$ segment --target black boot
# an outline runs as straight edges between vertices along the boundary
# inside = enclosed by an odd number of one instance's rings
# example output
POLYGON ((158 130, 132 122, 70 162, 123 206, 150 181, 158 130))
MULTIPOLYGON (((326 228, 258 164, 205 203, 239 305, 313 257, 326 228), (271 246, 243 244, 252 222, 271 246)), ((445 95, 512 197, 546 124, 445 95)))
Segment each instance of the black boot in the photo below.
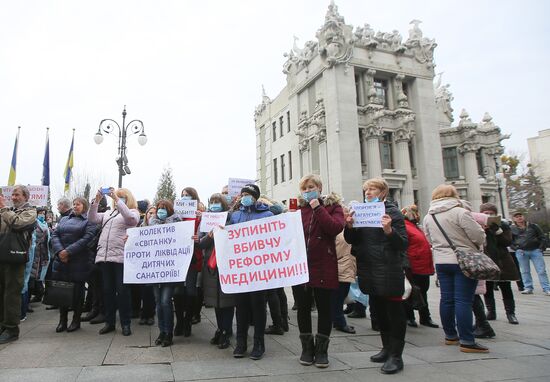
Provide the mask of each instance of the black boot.
POLYGON ((215 332, 214 336, 210 339, 210 344, 213 345, 218 345, 219 343, 222 332, 220 329, 217 329, 215 332))
POLYGON ((247 350, 247 341, 246 337, 237 337, 237 342, 234 350, 233 353, 234 358, 243 358, 247 350))
POLYGON ((497 316, 496 313, 496 309, 494 297, 492 298, 485 296, 484 298, 485 302, 486 310, 487 308, 486 316, 487 320, 496 320, 497 316))
POLYGON ((95 318, 99 315, 99 310, 96 308, 91 308, 93 309, 89 312, 83 317, 81 319, 82 322, 88 322, 95 318))
POLYGON ((264 339, 263 337, 259 338, 254 338, 254 345, 249 357, 250 359, 254 360, 258 360, 262 358, 265 352, 265 348, 264 339))
POLYGON ((80 329, 81 318, 82 308, 83 310, 82 305, 78 304, 73 313, 73 317, 70 325, 67 329, 67 332, 73 332, 79 329, 80 329))
POLYGON ((282 327, 285 332, 288 332, 289 330, 289 319, 288 315, 282 317, 282 327))
POLYGON ((226 331, 222 331, 220 336, 219 339, 218 345, 217 345, 219 349, 225 349, 229 347, 230 345, 230 336, 226 331))
POLYGON ((404 340, 398 340, 394 338, 391 338, 390 354, 387 360, 381 368, 381 372, 385 374, 394 374, 402 370, 404 366, 403 364, 402 355, 403 349, 405 344, 404 340))
POLYGON ((163 347, 167 347, 172 345, 173 343, 173 334, 171 333, 167 333, 162 340, 161 345, 163 347))
POLYGON ((58 325, 56 328, 56 332, 59 333, 67 330, 68 314, 68 309, 66 308, 61 308, 59 309, 60 313, 60 317, 58 325))
POLYGON ((484 321, 479 323, 477 322, 473 333, 475 338, 494 338, 496 334, 490 325, 488 321, 484 321))
POLYGON ((328 348, 330 340, 328 336, 321 334, 317 334, 315 337, 315 366, 319 368, 325 368, 329 366, 328 353, 328 348))
POLYGON ((503 301, 508 321, 511 324, 517 325, 519 323, 515 315, 515 302, 513 298, 511 299, 504 299, 503 301))
POLYGON ((300 339, 302 346, 302 351, 301 355, 299 359, 299 363, 306 366, 312 365, 314 361, 314 350, 315 346, 313 334, 309 333, 300 334, 300 339))
POLYGON ((155 341, 154 344, 157 346, 161 345, 166 335, 166 333, 162 332, 160 332, 159 335, 155 341))
POLYGON ((380 334, 383 346, 383 347, 380 352, 370 357, 371 362, 380 363, 385 363, 389 356, 390 346, 390 340, 389 333, 387 332, 381 332, 380 334))

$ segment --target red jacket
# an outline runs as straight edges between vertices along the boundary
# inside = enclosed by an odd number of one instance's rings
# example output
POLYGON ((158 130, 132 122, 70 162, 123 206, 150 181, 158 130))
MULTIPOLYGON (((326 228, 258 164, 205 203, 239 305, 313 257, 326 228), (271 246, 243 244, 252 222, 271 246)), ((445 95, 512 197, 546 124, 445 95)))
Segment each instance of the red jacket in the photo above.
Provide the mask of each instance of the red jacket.
POLYGON ((434 270, 433 259, 430 245, 421 229, 414 223, 405 219, 406 230, 409 244, 407 253, 412 273, 420 275, 430 275, 434 274, 434 270))
POLYGON ((332 195, 320 201, 321 205, 314 210, 307 204, 303 205, 300 210, 302 215, 302 220, 307 252, 309 275, 309 285, 313 287, 328 289, 337 289, 339 285, 338 278, 338 264, 335 246, 335 238, 343 229, 345 224, 343 210, 337 200, 332 195))

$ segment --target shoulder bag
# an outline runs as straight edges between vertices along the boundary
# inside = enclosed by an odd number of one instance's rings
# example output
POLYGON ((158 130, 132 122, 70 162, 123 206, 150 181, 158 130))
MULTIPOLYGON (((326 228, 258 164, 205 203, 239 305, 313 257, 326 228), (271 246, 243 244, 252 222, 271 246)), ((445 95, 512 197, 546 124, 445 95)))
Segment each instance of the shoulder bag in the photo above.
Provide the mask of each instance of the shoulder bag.
POLYGON ((80 302, 76 300, 75 296, 76 290, 76 284, 72 282, 53 280, 45 280, 45 290, 43 298, 42 303, 46 305, 61 307, 66 308, 73 308, 80 302))
POLYGON ((468 251, 456 248, 436 218, 435 214, 432 214, 431 216, 441 232, 456 255, 459 267, 464 275, 469 278, 477 280, 498 280, 500 275, 500 269, 494 261, 488 256, 482 252, 479 251, 469 250, 468 251))
MULTIPOLYGON (((33 224, 28 227, 21 230, 14 230, 10 228, 5 232, 0 233, 0 263, 5 264, 25 264, 28 260, 28 254, 30 247, 30 234, 29 230, 34 230, 35 224, 33 224)), ((1 230, 1 219, 0 217, 0 232, 1 230)))
POLYGON ((91 241, 87 244, 88 249, 89 249, 95 252, 97 251, 97 247, 99 242, 99 239, 103 229, 110 220, 114 218, 118 215, 118 210, 113 216, 109 217, 105 223, 99 228, 97 229, 95 234, 91 241))

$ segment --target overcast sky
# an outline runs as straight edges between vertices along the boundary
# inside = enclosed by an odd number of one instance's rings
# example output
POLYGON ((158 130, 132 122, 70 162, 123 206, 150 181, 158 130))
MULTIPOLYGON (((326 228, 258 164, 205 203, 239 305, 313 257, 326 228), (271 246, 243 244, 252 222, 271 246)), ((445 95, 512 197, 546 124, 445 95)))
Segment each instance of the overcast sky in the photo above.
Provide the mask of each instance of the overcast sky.
MULTIPOLYGON (((128 119, 142 119, 149 142, 141 148, 135 136, 129 139, 128 157, 132 175, 124 177, 124 185, 132 190, 138 198, 153 198, 163 166, 172 166, 178 193, 186 186, 195 186, 203 199, 220 189, 230 177, 255 178, 255 139, 253 110, 260 101, 262 84, 273 99, 286 83, 282 70, 283 54, 292 47, 292 35, 299 36, 299 45, 315 37, 315 32, 323 23, 329 0, 212 1, 18 1, 0 0, 0 183, 6 184, 17 126, 22 126, 17 167, 17 183, 40 184, 46 127, 50 127, 51 172, 52 196, 54 200, 62 194, 64 168, 68 153, 72 130, 76 129, 74 159, 76 181, 88 174, 94 181, 107 185, 117 185, 116 138, 107 136, 99 147, 92 140, 101 119, 112 118, 120 122, 123 106, 127 105, 128 119)), ((411 19, 421 19, 424 36, 436 39, 436 72, 444 71, 443 82, 451 84, 456 122, 461 108, 467 108, 473 121, 479 121, 487 110, 504 132, 513 134, 505 145, 517 152, 527 150, 526 139, 550 126, 547 120, 549 81, 550 3, 545 1, 425 1, 397 1, 337 0, 340 13, 353 27, 369 22, 375 30, 389 31, 397 28, 406 39, 411 19)))

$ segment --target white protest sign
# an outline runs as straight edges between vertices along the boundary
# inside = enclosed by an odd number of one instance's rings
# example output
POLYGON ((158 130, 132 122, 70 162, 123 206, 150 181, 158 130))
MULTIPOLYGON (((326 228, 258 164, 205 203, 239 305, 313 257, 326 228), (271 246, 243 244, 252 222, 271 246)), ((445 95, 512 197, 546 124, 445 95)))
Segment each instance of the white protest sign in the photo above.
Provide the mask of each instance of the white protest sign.
POLYGON ((363 227, 374 227, 381 228, 382 226, 381 220, 383 215, 385 214, 385 206, 383 202, 375 202, 371 203, 353 203, 350 208, 355 212, 353 216, 354 221, 353 226, 354 228, 363 227))
POLYGON ((195 223, 191 221, 173 223, 127 229, 127 239, 124 251, 124 284, 139 284, 181 282, 185 281, 188 269, 193 255, 194 245, 192 238, 195 223))
POLYGON ((203 212, 201 215, 200 232, 209 232, 216 228, 220 226, 223 227, 225 226, 227 219, 228 211, 219 213, 209 212, 203 212))
POLYGON ((228 226, 214 231, 217 263, 221 288, 224 293, 239 293, 270 289, 307 283, 309 279, 305 242, 300 212, 290 212, 284 214, 228 226))
MULTIPOLYGON (((38 207, 42 207, 47 206, 48 196, 48 186, 26 186, 29 190, 30 195, 29 199, 29 203, 33 206, 38 207)), ((6 206, 11 207, 13 206, 11 199, 12 191, 13 193, 14 186, 5 186, 1 187, 2 193, 4 197, 6 202, 6 206)))
POLYGON ((255 180, 236 178, 229 178, 228 183, 228 194, 234 197, 240 195, 241 190, 245 185, 250 184, 255 184, 256 182, 255 180))
POLYGON ((196 218, 197 204, 198 206, 197 200, 190 200, 178 199, 180 200, 175 200, 174 205, 174 214, 182 218, 196 218))

